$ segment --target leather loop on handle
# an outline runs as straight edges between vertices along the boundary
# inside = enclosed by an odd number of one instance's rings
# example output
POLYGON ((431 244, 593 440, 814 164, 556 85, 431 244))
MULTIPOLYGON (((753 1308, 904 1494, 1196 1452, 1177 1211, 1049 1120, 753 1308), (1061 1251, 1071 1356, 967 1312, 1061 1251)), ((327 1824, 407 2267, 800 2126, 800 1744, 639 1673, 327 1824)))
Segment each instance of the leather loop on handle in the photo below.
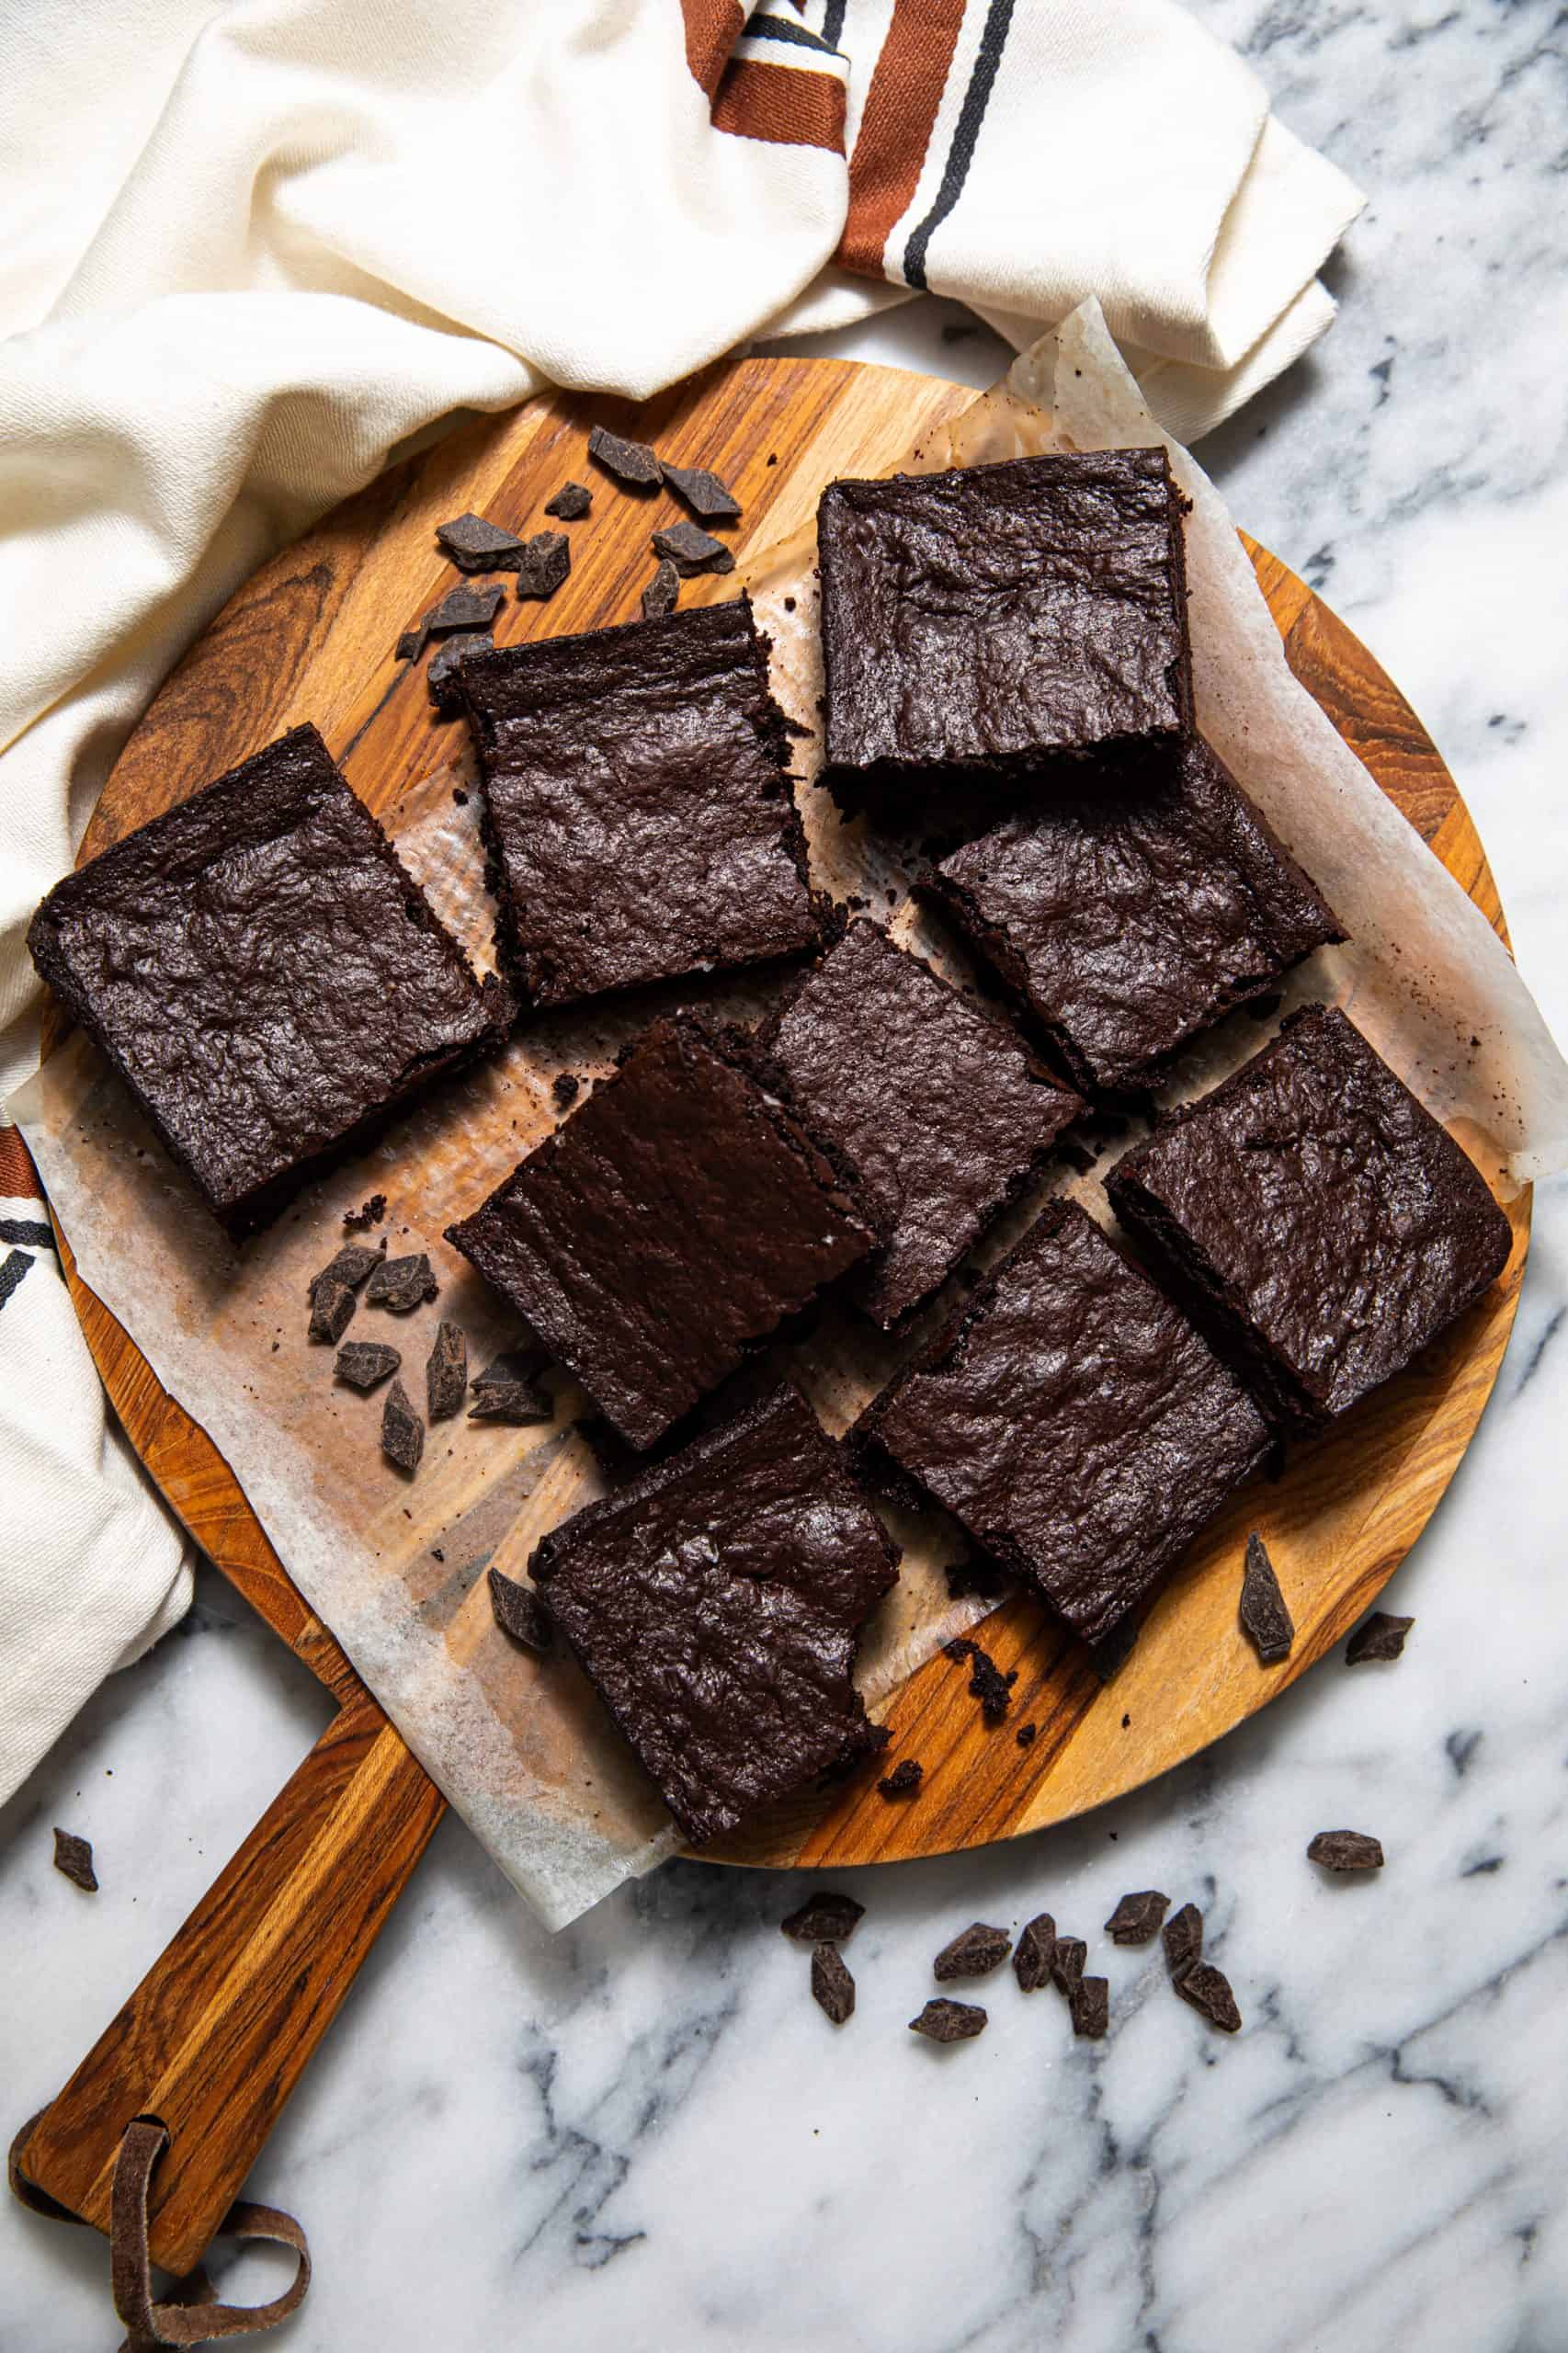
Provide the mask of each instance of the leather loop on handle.
POLYGON ((224 2220, 222 2234, 244 2240, 264 2240, 290 2245, 300 2257, 295 2278, 284 2292, 262 2306, 242 2307, 219 2303, 199 2267, 165 2302, 153 2302, 148 2242, 148 2195, 153 2169, 170 2137, 157 2118, 137 2118, 125 2129, 116 2165, 112 2197, 111 2279, 115 2309, 129 2331, 120 2353, 158 2353, 158 2348, 192 2347, 268 2330, 290 2315, 301 2303, 311 2282, 311 2263, 305 2236, 296 2222, 281 2211, 237 2200, 224 2220))

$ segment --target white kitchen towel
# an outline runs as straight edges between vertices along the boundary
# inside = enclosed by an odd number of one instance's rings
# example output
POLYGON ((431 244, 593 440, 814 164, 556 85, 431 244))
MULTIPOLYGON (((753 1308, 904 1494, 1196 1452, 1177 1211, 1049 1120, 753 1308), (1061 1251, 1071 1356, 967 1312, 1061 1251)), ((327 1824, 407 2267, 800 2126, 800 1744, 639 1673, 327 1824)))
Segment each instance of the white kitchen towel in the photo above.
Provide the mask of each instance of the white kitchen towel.
MULTIPOLYGON (((35 1063, 39 996, 23 941, 31 908, 69 862, 112 758, 160 677, 249 569, 381 468, 399 443, 460 408, 504 409, 545 381, 646 395, 754 335, 840 323, 923 287, 962 297, 1021 342, 1095 292, 1169 426, 1190 439, 1292 359, 1333 315, 1314 273, 1360 203, 1349 182, 1273 120, 1256 76, 1171 0, 778 0, 746 17, 737 0, 0 0, 0 1098, 35 1063)), ((17 1194, 0 1325, 0 1797, 15 1787, 102 1674, 146 1643, 188 1597, 177 1533, 162 1520, 111 1430, 47 1242, 16 1136, 0 1130, 17 1194)))

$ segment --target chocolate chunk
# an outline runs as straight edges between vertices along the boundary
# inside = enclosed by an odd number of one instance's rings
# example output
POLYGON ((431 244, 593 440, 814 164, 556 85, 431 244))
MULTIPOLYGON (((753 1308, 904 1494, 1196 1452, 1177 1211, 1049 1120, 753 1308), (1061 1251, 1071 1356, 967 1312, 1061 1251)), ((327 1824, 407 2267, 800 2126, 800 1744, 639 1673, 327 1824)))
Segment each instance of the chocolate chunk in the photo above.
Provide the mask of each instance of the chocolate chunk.
POLYGON ((84 1892, 97 1893, 99 1885, 93 1866, 93 1853, 90 1842, 77 1836, 55 1827, 53 1832, 54 1845, 53 1866, 84 1892))
POLYGON ((1348 1830, 1321 1832, 1312 1839, 1307 1849, 1308 1859, 1335 1872, 1360 1871, 1382 1869, 1385 1858, 1381 1845, 1376 1837, 1348 1830))
POLYGON ((527 1426, 552 1419, 553 1408, 550 1400, 532 1381, 487 1379, 475 1384, 468 1416, 470 1421, 483 1421, 517 1426, 527 1426))
POLYGON ((1076 1938, 1058 1938, 1054 1946, 1051 1960, 1051 1977, 1059 1991, 1070 1996, 1074 1986, 1082 1977, 1086 1959, 1086 1946, 1084 1940, 1076 1938))
POLYGON ((1015 1735, 1017 1745, 1022 1749, 1026 1749, 1032 1745, 1038 1735, 1038 1726, 1031 1722, 1020 1726, 1015 1735))
POLYGON ((977 1921, 948 1943, 933 1961, 933 1972, 938 1983, 987 1975, 1009 1957, 1013 1942, 1006 1931, 977 1921))
POLYGON ((400 661, 410 662, 416 660, 426 644, 427 632, 424 623, 415 629, 403 632, 396 641, 394 651, 395 658, 400 661))
POLYGON ((1346 1644, 1345 1657, 1347 1665, 1369 1661, 1393 1661, 1402 1655, 1406 1636, 1415 1623, 1413 1617, 1390 1614, 1380 1609, 1373 1612, 1351 1635, 1346 1644))
POLYGON ((1276 1665, 1288 1656, 1294 1640, 1294 1625, 1261 1535, 1255 1529, 1248 1535, 1239 1612, 1241 1625, 1253 1644, 1261 1664, 1276 1665))
POLYGON ((588 447, 589 456, 625 486, 640 490, 658 487, 662 478, 661 463, 650 446, 612 434, 597 425, 591 431, 588 447))
POLYGON ((1166 1921, 1163 1929, 1163 1944, 1168 1971, 1173 1980, 1179 1981, 1201 1958, 1203 1940, 1202 1915, 1195 1905, 1188 1903, 1166 1921))
POLYGON ((319 1279, 312 1289, 312 1309, 309 1324, 309 1336, 312 1342, 335 1346, 354 1315, 358 1303, 355 1292, 345 1284, 327 1279, 319 1279))
POLYGON ((580 1080, 574 1073, 563 1072, 557 1074, 552 1083, 551 1092, 557 1107, 564 1110, 574 1103, 580 1090, 580 1080))
POLYGON ((553 1638, 553 1626, 550 1612, 531 1585, 510 1579, 493 1567, 487 1574, 494 1620, 506 1633, 534 1654, 543 1655, 551 1649, 553 1638))
POLYGON ((470 512, 437 527, 436 533, 438 543, 450 561, 465 573, 482 573, 513 568, 523 545, 519 538, 470 512))
POLYGON ((547 599, 556 592, 569 575, 571 565, 570 542, 564 533, 545 531, 528 539, 518 560, 517 594, 519 599, 547 599))
POLYGON ((544 512, 563 520, 580 519, 588 515, 591 506, 592 494, 587 487, 574 481, 568 481, 545 505, 544 512))
POLYGON ((797 1941, 816 1944, 843 1942, 850 1937, 866 1908, 846 1894, 831 1891, 817 1891, 800 1907, 779 1923, 782 1933, 797 1941))
POLYGON ((652 533, 652 543, 657 556, 673 563, 681 577, 689 577, 703 572, 728 573, 733 570, 734 555, 724 543, 688 520, 652 533))
POLYGON ((957 1664, 968 1659, 972 1665, 968 1689, 981 1703, 983 1718, 988 1727, 994 1728, 1004 1720, 1010 1705, 1012 1677, 1004 1676, 985 1651, 969 1637, 957 1637, 944 1645, 944 1654, 957 1664))
POLYGON ((492 641, 488 635, 475 632, 454 635, 446 639, 430 664, 426 675, 427 692, 435 709, 445 716, 455 716, 461 708, 460 671, 462 663, 472 654, 490 649, 492 641))
POLYGON ((498 1355, 483 1371, 474 1376, 472 1385, 476 1392, 487 1388, 529 1381, 541 1370, 548 1360, 543 1351, 536 1347, 508 1349, 498 1355))
POLYGON ((427 1417, 432 1424, 456 1415, 462 1409, 468 1388, 467 1342, 460 1326, 444 1320, 438 1324, 436 1339, 426 1364, 427 1417))
POLYGON ((676 608, 679 591, 679 574, 674 563, 665 559, 658 565, 652 580, 642 593, 641 606, 642 620, 649 620, 668 614, 676 608))
POLYGON ((703 469, 683 469, 661 460, 663 479, 702 521, 738 517, 742 511, 740 505, 717 475, 703 469))
POLYGON ((1219 2029, 1232 2034, 1239 2030, 1242 2021, 1231 1985, 1221 1972, 1211 1964, 1199 1960, 1173 1980, 1176 1992, 1219 2029))
POLYGON ((1099 1976, 1081 1976, 1074 1981, 1068 1993, 1071 2019, 1074 2035, 1079 2038, 1098 2040, 1105 2038, 1108 2024, 1108 1980, 1099 1976))
POLYGON ((369 1304, 401 1313, 407 1313, 437 1295, 438 1286, 426 1255, 421 1252, 381 1262, 369 1280, 365 1295, 369 1304))
POLYGON ((842 2025, 854 2014, 856 1995, 855 1981, 835 1947, 828 1942, 815 1946, 812 1960, 811 1981, 812 1997, 835 2026, 842 2025))
POLYGON ((879 1792, 887 1800, 896 1800, 911 1794, 919 1787, 923 1778, 923 1765, 916 1760, 905 1758, 900 1761, 888 1775, 878 1781, 879 1792))
POLYGON ((357 1210, 346 1211, 342 1222, 347 1231, 362 1232, 384 1220, 387 1206, 385 1194, 379 1192, 373 1194, 357 1210))
POLYGON ((422 1457, 426 1427, 413 1408, 401 1381, 394 1379, 384 1405, 381 1436, 381 1451, 397 1468, 410 1474, 415 1472, 422 1457))
POLYGON ((460 585, 450 590, 425 618, 421 626, 428 637, 445 636, 459 631, 489 631, 506 593, 502 582, 491 582, 480 586, 460 585))
POLYGON ((988 2022, 988 2014, 984 2008, 943 1998, 936 1998, 926 2002, 919 2015, 909 2022, 910 2029, 937 2043, 952 2043, 973 2038, 983 2031, 988 2022))
POLYGON ((1013 1969, 1020 1989, 1026 1993, 1040 1989, 1051 1981, 1056 1940, 1055 1924, 1051 1914, 1041 1913, 1031 1919, 1019 1935, 1012 1957, 1013 1969))
POLYGON ((383 1261, 384 1249, 370 1249, 361 1245, 349 1244, 341 1247, 327 1267, 311 1279, 308 1289, 312 1302, 323 1289, 330 1285, 346 1287, 356 1292, 383 1261))
POLYGON ((1142 1946, 1150 1943, 1159 1930, 1169 1905, 1169 1898, 1161 1892, 1148 1890, 1124 1895, 1104 1927, 1115 1943, 1121 1946, 1142 1946))
POLYGON ((402 1358, 399 1351, 388 1346, 371 1343, 348 1343, 338 1351, 335 1368, 336 1378, 362 1393, 368 1393, 400 1369, 402 1358))

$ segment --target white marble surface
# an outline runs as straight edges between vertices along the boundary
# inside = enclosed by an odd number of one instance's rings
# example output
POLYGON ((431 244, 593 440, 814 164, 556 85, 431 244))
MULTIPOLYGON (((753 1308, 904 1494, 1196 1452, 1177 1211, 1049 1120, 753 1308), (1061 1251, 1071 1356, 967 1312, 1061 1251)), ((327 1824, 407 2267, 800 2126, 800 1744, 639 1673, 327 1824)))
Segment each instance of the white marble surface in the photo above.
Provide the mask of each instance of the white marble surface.
MULTIPOLYGON (((1081 2353, 1553 2353, 1567 2340, 1568 1585, 1563 1574, 1562 1435, 1568 1414, 1568 1185, 1540 1188, 1528 1281, 1497 1394, 1450 1495, 1388 1597, 1418 1620, 1403 1663, 1347 1672, 1335 1659, 1205 1759, 1085 1824, 997 1852, 848 1877, 869 1911, 851 1949, 859 2013, 836 2036, 806 1998, 806 1963, 774 1926, 801 1889, 788 1880, 675 1866, 551 1943, 457 1824, 446 1824, 259 2166, 252 2189, 299 2214, 316 2251, 317 2286, 280 2343, 312 2353, 549 2345, 558 2353, 841 2345, 880 2353, 1056 2347, 1081 2353), (944 2053, 906 2034, 936 1946, 974 1915, 1017 1924, 1043 1904, 1088 1938, 1113 1988, 1110 2040, 1074 2047, 1059 2000, 997 1984, 985 2038, 944 2053), (1170 1996, 1157 1959, 1108 1949, 1097 1929, 1122 1890, 1153 1883, 1201 1903, 1247 2025, 1225 2041, 1170 1996), (1301 1856, 1312 1830, 1346 1822, 1378 1832, 1391 1859, 1374 1882, 1324 1884, 1301 1856)), ((1208 0, 1201 13, 1254 56, 1287 119, 1358 176, 1373 201, 1333 274, 1344 314, 1320 351, 1204 449, 1240 516, 1327 592, 1411 695, 1464 786, 1499 876, 1520 958, 1560 1034, 1567 1033, 1568 671, 1561 550, 1568 540, 1564 57, 1556 0, 1350 6, 1335 0, 1208 0)), ((187 1628, 107 1689, 0 1822, 6 1988, 0 2024, 6 2130, 55 2090, 326 1719, 323 1697, 226 1587, 210 1576, 187 1628), (48 1866, 53 1821, 95 1839, 104 1890, 84 1898, 48 1866)), ((102 2243, 6 2210, 0 2220, 0 2347, 95 2353, 115 2342, 102 2243)), ((887 319, 851 347, 983 379, 987 347, 941 345, 930 310, 887 319)), ((230 2275, 236 2295, 270 2293, 278 2274, 258 2256, 230 2275)))

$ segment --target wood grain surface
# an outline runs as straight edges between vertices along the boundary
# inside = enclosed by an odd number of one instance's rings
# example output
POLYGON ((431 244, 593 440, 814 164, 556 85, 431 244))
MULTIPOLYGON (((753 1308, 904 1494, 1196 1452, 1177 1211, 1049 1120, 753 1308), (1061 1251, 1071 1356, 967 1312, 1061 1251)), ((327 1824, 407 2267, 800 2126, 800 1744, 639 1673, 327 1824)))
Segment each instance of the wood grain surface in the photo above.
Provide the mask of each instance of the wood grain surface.
MULTIPOLYGON (((361 797, 381 813, 454 754, 453 731, 433 722, 421 672, 395 662, 392 645, 453 580, 433 540, 434 524, 469 506, 517 530, 544 529, 543 503, 568 476, 596 484, 594 517, 573 530, 572 578, 550 604, 504 604, 497 642, 632 620, 652 566, 648 530, 679 510, 615 494, 585 460, 592 423, 655 441, 668 459, 721 472, 744 503, 736 549, 763 548, 810 517, 822 484, 835 474, 881 472, 972 399, 966 389, 897 371, 821 361, 746 359, 719 366, 641 408, 562 394, 463 428, 373 483, 245 584, 170 676, 120 756, 82 846, 85 859, 289 727, 313 719, 361 797)), ((1504 1279, 1426 1359, 1223 1515, 1158 1601, 1131 1659, 1103 1687, 1081 1650, 1019 1597, 985 1621, 985 1647, 1017 1677, 1008 1722, 988 1732, 960 1667, 940 1657, 912 1677, 886 1711, 892 1746, 830 1799, 778 1811, 707 1857, 749 1864, 849 1864, 928 1854, 1036 1830, 1130 1789, 1191 1756, 1271 1699, 1342 1638, 1418 1536, 1459 1461, 1492 1388, 1515 1312, 1528 1230, 1528 1193, 1508 1205, 1516 1244, 1504 1279), (1261 1669, 1235 1622, 1242 1551, 1252 1526, 1263 1530, 1297 1619, 1298 1643, 1285 1665, 1261 1669), (904 1755, 926 1767, 916 1798, 893 1805, 876 1794, 876 1778, 904 1755)), ((101 2228, 118 2130, 138 2110, 159 2114, 175 2137, 153 2186, 153 2245, 156 2260, 181 2270, 200 2253, 439 1816, 441 1802, 286 1573, 223 1461, 76 1275, 66 1249, 66 1271, 96 1362, 148 1472, 204 1551, 337 1697, 343 1712, 36 2130, 22 2154, 28 2177, 101 2228)), ((1248 543, 1293 668, 1396 802, 1506 938, 1492 878, 1467 812, 1415 714, 1364 648, 1292 573, 1248 543)), ((733 581, 687 583, 687 602, 733 593, 733 581)))

